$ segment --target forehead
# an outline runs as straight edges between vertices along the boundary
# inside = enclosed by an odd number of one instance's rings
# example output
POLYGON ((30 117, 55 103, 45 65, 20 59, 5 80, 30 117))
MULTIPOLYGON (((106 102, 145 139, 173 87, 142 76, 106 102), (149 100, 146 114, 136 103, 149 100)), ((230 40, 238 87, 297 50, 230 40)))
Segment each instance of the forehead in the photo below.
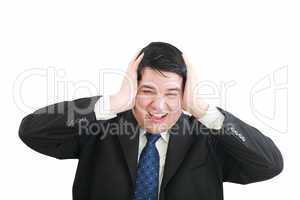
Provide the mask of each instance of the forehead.
POLYGON ((150 69, 152 68, 147 67, 142 71, 141 78, 141 79, 139 83, 139 86, 148 85, 152 85, 152 86, 161 88, 161 87, 165 88, 166 87, 170 88, 171 87, 177 87, 182 88, 182 86, 183 78, 179 75, 175 73, 171 72, 169 72, 161 71, 161 73, 158 71, 150 69))

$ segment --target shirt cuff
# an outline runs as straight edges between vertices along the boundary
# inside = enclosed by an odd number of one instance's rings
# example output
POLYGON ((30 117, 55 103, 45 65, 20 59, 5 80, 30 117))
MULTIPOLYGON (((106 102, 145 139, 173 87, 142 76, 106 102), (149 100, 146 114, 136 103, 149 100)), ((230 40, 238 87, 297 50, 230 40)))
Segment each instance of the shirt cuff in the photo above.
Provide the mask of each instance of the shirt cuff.
POLYGON ((110 109, 110 96, 108 95, 104 96, 101 96, 98 101, 97 101, 95 105, 94 110, 96 117, 97 120, 107 120, 113 118, 117 116, 117 114, 112 112, 110 109))
POLYGON ((218 130, 222 128, 225 117, 215 106, 209 106, 209 107, 206 113, 200 118, 197 120, 199 121, 208 128, 211 129, 216 129, 218 130))

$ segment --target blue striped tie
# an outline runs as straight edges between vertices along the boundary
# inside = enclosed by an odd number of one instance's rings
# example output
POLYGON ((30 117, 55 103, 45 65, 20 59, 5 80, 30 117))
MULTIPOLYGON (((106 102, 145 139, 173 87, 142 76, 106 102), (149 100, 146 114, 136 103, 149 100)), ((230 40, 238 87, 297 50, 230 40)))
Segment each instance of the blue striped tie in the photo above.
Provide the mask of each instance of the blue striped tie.
POLYGON ((147 143, 142 152, 139 159, 139 163, 138 165, 136 182, 133 200, 157 200, 158 198, 159 173, 159 154, 156 148, 155 144, 156 142, 161 136, 160 134, 156 134, 146 133, 147 141, 147 143))

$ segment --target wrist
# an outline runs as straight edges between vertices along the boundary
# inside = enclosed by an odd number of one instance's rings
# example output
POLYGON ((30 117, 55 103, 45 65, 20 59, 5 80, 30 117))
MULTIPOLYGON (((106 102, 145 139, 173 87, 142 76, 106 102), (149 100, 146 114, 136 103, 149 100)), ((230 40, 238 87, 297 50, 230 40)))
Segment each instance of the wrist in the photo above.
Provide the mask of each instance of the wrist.
POLYGON ((205 103, 204 105, 199 106, 195 106, 191 109, 190 113, 196 118, 199 119, 203 117, 207 114, 209 108, 209 104, 205 103))
POLYGON ((115 113, 119 113, 121 109, 119 108, 122 106, 118 105, 121 103, 117 100, 119 99, 117 94, 112 94, 114 95, 110 95, 109 98, 110 106, 110 110, 115 113))
POLYGON ((198 120, 208 128, 213 129, 220 129, 222 128, 225 117, 217 108, 216 106, 210 106, 208 110, 205 115, 204 114, 201 118, 197 118, 198 120))
POLYGON ((121 95, 117 93, 118 94, 114 94, 109 96, 110 104, 110 108, 111 112, 115 113, 119 113, 129 109, 129 107, 128 103, 130 103, 126 100, 127 99, 121 96, 123 95, 121 95))

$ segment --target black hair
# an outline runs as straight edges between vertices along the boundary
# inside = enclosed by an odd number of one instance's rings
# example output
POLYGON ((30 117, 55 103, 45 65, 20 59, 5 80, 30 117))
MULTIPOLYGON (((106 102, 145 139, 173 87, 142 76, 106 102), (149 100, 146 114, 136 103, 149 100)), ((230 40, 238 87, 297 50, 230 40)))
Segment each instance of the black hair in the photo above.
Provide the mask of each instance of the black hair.
POLYGON ((168 43, 162 42, 152 42, 143 48, 137 57, 144 52, 144 55, 137 69, 137 80, 140 81, 142 77, 142 72, 145 67, 148 67, 159 72, 163 75, 166 76, 162 73, 165 72, 172 72, 177 74, 183 78, 183 90, 185 85, 187 73, 187 68, 182 56, 182 52, 179 49, 172 45, 168 43))

